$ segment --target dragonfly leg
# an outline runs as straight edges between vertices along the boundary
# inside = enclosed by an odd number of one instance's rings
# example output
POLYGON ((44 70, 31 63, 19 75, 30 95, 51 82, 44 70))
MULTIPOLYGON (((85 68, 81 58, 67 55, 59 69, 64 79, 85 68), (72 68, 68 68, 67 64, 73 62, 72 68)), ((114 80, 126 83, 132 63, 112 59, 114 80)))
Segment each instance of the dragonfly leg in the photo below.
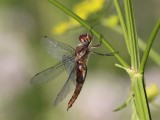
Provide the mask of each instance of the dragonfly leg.
MULTIPOLYGON (((101 34, 100 39, 100 43, 91 47, 92 48, 96 48, 100 46, 101 46, 102 40, 101 42, 101 38, 104 36, 101 34)), ((94 36, 92 31, 93 27, 91 25, 90 31, 92 38, 92 40, 94 36)))
POLYGON ((102 42, 101 37, 102 39, 103 35, 101 33, 100 40, 99 44, 89 47, 92 49, 93 48, 97 48, 101 46, 102 42))
POLYGON ((106 56, 114 56, 114 54, 118 54, 118 52, 110 53, 105 54, 99 53, 92 51, 89 52, 92 53, 93 53, 97 55, 106 56))

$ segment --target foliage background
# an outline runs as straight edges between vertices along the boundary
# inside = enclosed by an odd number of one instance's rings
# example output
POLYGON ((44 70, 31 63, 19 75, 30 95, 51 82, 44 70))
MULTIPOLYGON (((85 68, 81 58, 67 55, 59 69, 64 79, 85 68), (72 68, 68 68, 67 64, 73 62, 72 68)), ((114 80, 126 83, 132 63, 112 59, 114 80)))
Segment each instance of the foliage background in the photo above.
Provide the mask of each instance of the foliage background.
MULTIPOLYGON (((59 119, 63 120, 72 119, 77 119, 85 120, 89 119, 96 120, 102 120, 106 119, 113 120, 121 119, 126 120, 130 119, 131 113, 130 106, 118 112, 113 112, 113 110, 123 102, 124 102, 128 95, 130 87, 130 82, 127 75, 120 69, 113 66, 117 62, 114 57, 106 57, 91 55, 88 64, 88 75, 82 91, 74 105, 68 112, 66 111, 67 103, 71 96, 71 94, 62 102, 54 108, 52 105, 53 101, 67 78, 67 74, 65 73, 53 81, 47 84, 38 86, 31 86, 29 83, 30 79, 38 72, 56 64, 57 61, 47 54, 40 44, 39 39, 45 35, 53 36, 57 40, 76 47, 78 43, 78 36, 83 33, 90 32, 81 27, 72 29, 61 35, 53 35, 53 29, 60 21, 64 22, 70 19, 69 17, 61 11, 45 0, 38 1, 38 0, 33 1, 17 0, 1 0, 0 3, 0 120, 44 120, 42 119, 50 120, 59 119)), ((138 35, 145 41, 147 40, 157 19, 159 19, 160 13, 160 0, 144 1, 139 1, 134 1, 134 6, 138 35)), ((92 21, 90 21, 91 25, 113 44, 113 45, 125 59, 129 58, 126 52, 126 48, 123 46, 124 41, 123 36, 104 26, 98 23, 96 24, 92 21)), ((151 85, 151 83, 157 83, 160 88, 159 78, 160 68, 150 58, 147 64, 145 78, 146 76, 147 85, 151 85)), ((151 105, 151 113, 154 120, 158 120, 160 110, 151 105)), ((64 5, 71 9, 80 1, 73 1, 75 0, 66 1, 60 0, 64 5)), ((160 35, 158 35, 153 46, 153 47, 160 55, 159 44, 160 35)), ((103 11, 106 16, 115 13, 115 11, 112 7, 107 12, 103 11)), ((103 46, 96 51, 104 53, 109 53, 103 46)), ((94 38, 94 45, 99 41, 95 38, 94 38)), ((157 97, 156 102, 160 104, 160 101, 157 97)), ((94 14, 89 17, 93 17, 97 14, 94 14)))

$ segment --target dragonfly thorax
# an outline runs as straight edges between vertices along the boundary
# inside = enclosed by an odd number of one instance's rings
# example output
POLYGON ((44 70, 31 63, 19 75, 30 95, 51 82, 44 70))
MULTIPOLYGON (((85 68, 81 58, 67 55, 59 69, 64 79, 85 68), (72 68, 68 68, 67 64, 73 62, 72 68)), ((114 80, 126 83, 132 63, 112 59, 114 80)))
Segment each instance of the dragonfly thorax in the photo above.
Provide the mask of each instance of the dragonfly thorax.
POLYGON ((82 63, 85 64, 88 58, 89 50, 89 48, 84 46, 84 45, 81 44, 77 46, 75 54, 75 59, 78 63, 82 63))

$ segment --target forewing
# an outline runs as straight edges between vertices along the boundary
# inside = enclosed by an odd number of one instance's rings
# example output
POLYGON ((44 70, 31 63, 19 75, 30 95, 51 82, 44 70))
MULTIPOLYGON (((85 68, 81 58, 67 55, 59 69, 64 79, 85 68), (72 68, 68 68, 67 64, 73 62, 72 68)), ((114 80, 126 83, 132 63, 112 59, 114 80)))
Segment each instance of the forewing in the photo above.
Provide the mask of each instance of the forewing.
POLYGON ((77 66, 75 65, 70 74, 66 82, 58 94, 55 100, 54 105, 55 106, 61 102, 75 87, 75 84, 74 86, 73 81, 76 81, 76 75, 75 77, 76 69, 77 66), (74 79, 70 77, 75 76, 74 80, 71 79, 74 79))
POLYGON ((41 40, 41 42, 43 46, 48 52, 53 57, 59 60, 62 60, 62 58, 64 55, 69 56, 74 56, 75 50, 75 49, 68 45, 63 43, 61 43, 57 41, 50 37, 45 36, 45 38, 44 36, 41 40))
POLYGON ((31 79, 31 84, 38 84, 45 83, 54 79, 58 76, 65 70, 64 63, 68 61, 67 60, 65 61, 62 62, 62 61, 55 65, 37 74, 31 79))

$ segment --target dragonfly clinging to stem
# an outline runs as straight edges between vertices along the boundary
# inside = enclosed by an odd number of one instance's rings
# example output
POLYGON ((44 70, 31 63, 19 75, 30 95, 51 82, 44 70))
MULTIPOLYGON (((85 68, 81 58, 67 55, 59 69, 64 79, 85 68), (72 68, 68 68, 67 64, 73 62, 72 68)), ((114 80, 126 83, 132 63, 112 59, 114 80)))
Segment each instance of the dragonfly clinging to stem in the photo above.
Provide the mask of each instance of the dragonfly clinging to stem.
POLYGON ((70 91, 71 91, 70 86, 73 85, 75 86, 75 89, 73 94, 70 100, 69 99, 67 110, 72 107, 73 104, 77 98, 80 93, 84 83, 87 73, 87 60, 90 53, 94 53, 98 55, 108 56, 112 56, 116 53, 103 54, 91 51, 92 48, 96 48, 100 46, 101 45, 101 41, 100 39, 100 43, 94 46, 90 46, 93 38, 92 35, 87 34, 83 34, 79 36, 79 40, 80 42, 76 48, 77 49, 75 49, 68 45, 57 41, 51 38, 46 36, 41 40, 42 44, 52 56, 60 61, 60 62, 53 66, 41 72, 36 74, 31 80, 31 84, 39 84, 44 83, 50 81, 54 79, 58 76, 65 70, 68 72, 69 76, 66 82, 58 94, 54 103, 54 105, 56 105, 63 100, 70 91))

